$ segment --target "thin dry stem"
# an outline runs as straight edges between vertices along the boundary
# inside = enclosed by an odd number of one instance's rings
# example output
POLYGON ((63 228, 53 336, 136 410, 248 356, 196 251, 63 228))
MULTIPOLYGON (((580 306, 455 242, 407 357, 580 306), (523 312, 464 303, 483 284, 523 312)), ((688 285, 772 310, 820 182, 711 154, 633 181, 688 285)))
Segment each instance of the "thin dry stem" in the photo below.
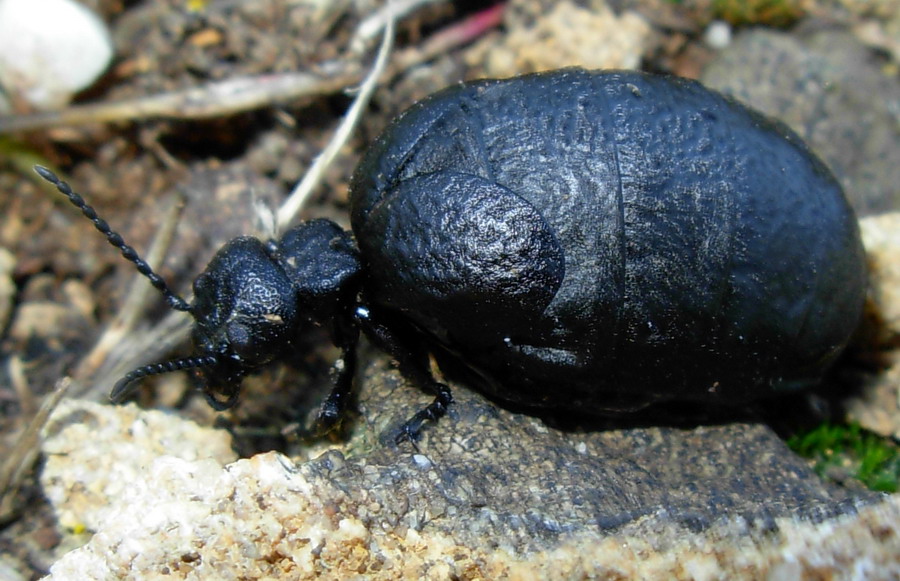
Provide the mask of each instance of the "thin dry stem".
POLYGON ((328 145, 316 159, 301 181, 281 206, 277 213, 276 228, 280 232, 293 220, 297 213, 303 206, 311 193, 321 182, 324 174, 350 136, 372 96, 380 78, 386 68, 394 34, 394 22, 391 17, 388 22, 375 64, 361 87, 357 96, 328 145))
POLYGON ((428 5, 442 2, 445 0, 392 0, 371 14, 360 23, 350 44, 356 49, 367 46, 388 26, 393 26, 394 22, 428 5))
POLYGON ((40 450, 39 441, 41 432, 53 411, 66 394, 73 381, 67 377, 58 381, 53 391, 45 397, 39 409, 27 427, 18 438, 15 445, 0 469, 0 523, 7 522, 16 516, 20 507, 15 502, 16 495, 27 472, 35 462, 40 450))
POLYGON ((22 360, 17 354, 9 358, 7 365, 7 372, 19 403, 22 414, 25 418, 34 414, 37 406, 34 395, 29 385, 22 360))
MULTIPOLYGON (((0 116, 0 134, 102 123, 138 121, 155 118, 184 119, 202 119, 229 115, 304 98, 335 93, 360 82, 362 72, 358 57, 369 43, 386 25, 389 8, 385 6, 360 24, 351 42, 350 59, 316 65, 317 74, 303 71, 238 77, 181 90, 122 101, 71 106, 64 110, 12 116, 0 116)), ((498 22, 504 6, 498 5, 482 13, 491 15, 491 21, 482 26, 451 26, 428 40, 422 46, 406 49, 384 76, 389 78, 470 40, 498 22)), ((438 0, 398 0, 390 4, 396 16, 404 15, 438 0)), ((464 22, 471 23, 478 15, 464 22)))
POLYGON ((395 55, 389 76, 399 73, 444 54, 459 46, 466 44, 482 36, 489 30, 498 26, 502 23, 505 6, 501 4, 483 10, 470 16, 463 20, 452 24, 434 33, 418 46, 413 46, 399 52, 395 55))
POLYGON ((187 89, 122 101, 72 106, 64 110, 23 115, 0 117, 0 134, 18 131, 32 131, 60 127, 69 127, 90 124, 129 121, 157 118, 182 119, 201 119, 225 116, 282 102, 288 102, 304 97, 335 93, 358 81, 360 74, 356 63, 325 64, 320 69, 328 71, 325 76, 306 72, 295 72, 238 77, 187 89))

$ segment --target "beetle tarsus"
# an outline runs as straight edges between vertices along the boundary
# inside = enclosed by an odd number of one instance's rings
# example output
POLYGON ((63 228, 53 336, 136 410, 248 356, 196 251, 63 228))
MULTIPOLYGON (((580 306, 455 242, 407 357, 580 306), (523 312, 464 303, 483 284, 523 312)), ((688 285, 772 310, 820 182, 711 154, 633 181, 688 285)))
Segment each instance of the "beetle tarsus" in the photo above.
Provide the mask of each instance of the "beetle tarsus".
POLYGON ((401 426, 394 440, 397 445, 409 440, 414 446, 420 437, 423 424, 427 421, 435 421, 444 416, 453 400, 451 391, 448 386, 438 382, 432 381, 427 386, 428 389, 437 393, 434 401, 418 412, 401 426))
POLYGON ((239 396, 239 391, 236 389, 224 395, 226 395, 225 399, 219 399, 218 394, 208 390, 204 390, 204 395, 209 405, 216 411, 223 411, 232 408, 237 403, 239 396))

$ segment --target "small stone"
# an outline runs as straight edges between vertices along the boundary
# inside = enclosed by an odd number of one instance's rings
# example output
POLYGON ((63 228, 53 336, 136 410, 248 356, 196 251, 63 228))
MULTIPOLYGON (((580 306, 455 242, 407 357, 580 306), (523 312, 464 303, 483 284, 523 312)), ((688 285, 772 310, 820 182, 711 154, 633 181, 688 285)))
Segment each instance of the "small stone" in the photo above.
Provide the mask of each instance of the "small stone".
MULTIPOLYGON (((499 41, 491 37, 485 40, 481 50, 473 50, 469 57, 470 61, 483 60, 485 76, 501 77, 573 66, 579 66, 590 69, 619 68, 630 69, 638 66, 650 34, 650 27, 642 17, 631 10, 618 15, 604 2, 594 2, 592 8, 585 8, 568 0, 550 4, 549 11, 537 18, 532 27, 511 27, 510 32, 499 41)), ((511 2, 520 5, 526 2, 511 2)), ((506 10, 517 8, 512 6, 506 10)))
MULTIPOLYGON (((0 0, 0 86, 15 99, 20 99, 39 110, 60 108, 67 104, 73 95, 91 85, 106 69, 113 55, 111 38, 105 23, 85 6, 73 0, 0 0)), ((13 105, 0 96, 0 113, 10 111, 13 105)))
POLYGON ((12 276, 16 261, 15 256, 5 248, 0 248, 0 328, 7 328, 9 319, 16 293, 16 286, 12 276))
POLYGON ((867 429, 885 437, 900 438, 900 396, 897 391, 900 384, 900 292, 900 213, 894 212, 865 218, 860 221, 862 237, 866 249, 869 272, 869 287, 866 323, 863 334, 863 347, 870 355, 877 355, 878 360, 887 368, 879 373, 866 376, 863 387, 844 403, 848 418, 860 424, 867 429))
POLYGON ((886 214, 864 218, 860 222, 863 241, 866 250, 869 269, 869 296, 879 322, 881 344, 890 344, 900 338, 900 211, 886 214))
POLYGON ((717 20, 710 23, 703 35, 704 42, 711 48, 718 50, 724 49, 730 44, 732 36, 732 30, 730 24, 724 21, 717 20))

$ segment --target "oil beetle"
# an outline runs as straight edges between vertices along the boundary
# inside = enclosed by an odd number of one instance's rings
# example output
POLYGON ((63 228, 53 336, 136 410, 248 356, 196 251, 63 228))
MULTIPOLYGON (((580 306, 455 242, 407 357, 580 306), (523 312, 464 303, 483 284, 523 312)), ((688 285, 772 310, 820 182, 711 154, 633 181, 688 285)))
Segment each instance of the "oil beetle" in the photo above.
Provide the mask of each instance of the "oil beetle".
POLYGON ((117 383, 110 397, 118 401, 127 396, 137 378, 191 367, 200 371, 209 402, 219 410, 235 404, 243 376, 289 350, 301 322, 313 321, 326 327, 341 351, 334 386, 316 422, 323 433, 338 422, 350 396, 360 330, 395 358, 403 375, 436 397, 403 426, 397 440, 416 438, 423 423, 441 417, 452 400, 450 389, 432 377, 427 356, 436 351, 474 371, 484 392, 520 406, 597 414, 633 410, 667 400, 736 404, 814 386, 846 345, 859 320, 865 292, 864 254, 855 217, 832 173, 787 127, 693 81, 634 72, 569 69, 503 80, 483 80, 450 87, 412 106, 388 127, 360 161, 351 182, 352 235, 328 220, 314 220, 292 228, 278 242, 239 237, 224 246, 194 283, 194 302, 184 301, 64 183, 42 167, 36 170, 71 200, 175 307, 194 316, 194 356, 137 368, 117 383))

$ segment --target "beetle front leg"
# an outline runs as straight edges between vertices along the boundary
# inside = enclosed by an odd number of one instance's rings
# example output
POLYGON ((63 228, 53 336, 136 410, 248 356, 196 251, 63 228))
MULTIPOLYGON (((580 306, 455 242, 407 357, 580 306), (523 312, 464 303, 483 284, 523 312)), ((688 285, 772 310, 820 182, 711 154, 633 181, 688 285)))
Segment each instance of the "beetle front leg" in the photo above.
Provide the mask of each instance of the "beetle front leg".
POLYGON ((423 424, 427 421, 434 421, 445 415, 448 407, 453 401, 451 389, 447 386, 435 380, 429 368, 427 352, 416 345, 404 341, 388 326, 378 320, 366 306, 358 306, 355 312, 356 321, 370 339, 397 361, 399 370, 404 377, 429 393, 434 394, 435 398, 429 405, 419 411, 403 424, 395 438, 395 443, 399 444, 405 441, 415 442, 419 437, 423 424))
POLYGON ((359 329, 348 318, 348 323, 342 324, 336 321, 332 333, 334 344, 341 349, 341 355, 332 366, 331 373, 333 380, 332 390, 324 401, 316 418, 313 429, 303 435, 307 438, 319 438, 329 433, 339 426, 352 396, 353 382, 357 366, 357 348, 359 337, 359 329))

